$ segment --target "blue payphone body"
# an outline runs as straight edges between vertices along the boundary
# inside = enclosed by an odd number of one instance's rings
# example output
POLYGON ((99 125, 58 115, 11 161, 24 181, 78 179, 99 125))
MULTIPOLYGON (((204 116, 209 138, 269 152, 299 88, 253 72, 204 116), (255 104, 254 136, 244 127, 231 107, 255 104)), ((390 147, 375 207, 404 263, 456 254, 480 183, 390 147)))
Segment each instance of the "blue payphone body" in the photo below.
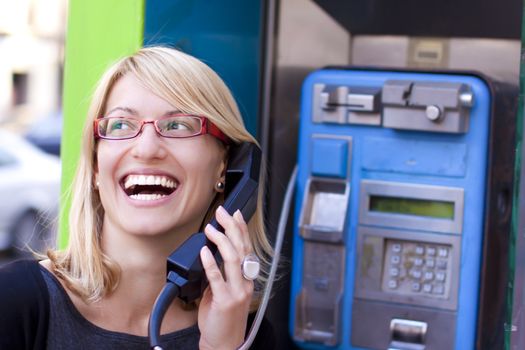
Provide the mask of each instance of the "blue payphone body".
MULTIPOLYGON (((477 330, 485 326, 480 321, 480 300, 489 298, 480 293, 480 286, 494 281, 484 276, 488 243, 487 202, 493 193, 501 201, 506 201, 509 189, 497 192, 489 189, 495 171, 488 166, 494 149, 490 142, 504 143, 491 128, 494 112, 494 91, 483 78, 469 74, 381 71, 361 69, 324 69, 311 74, 303 85, 300 125, 298 187, 296 205, 290 315, 290 332, 298 347, 312 349, 404 349, 417 350, 450 349, 477 349, 477 330)), ((508 216, 508 208, 502 205, 500 216, 508 216)))

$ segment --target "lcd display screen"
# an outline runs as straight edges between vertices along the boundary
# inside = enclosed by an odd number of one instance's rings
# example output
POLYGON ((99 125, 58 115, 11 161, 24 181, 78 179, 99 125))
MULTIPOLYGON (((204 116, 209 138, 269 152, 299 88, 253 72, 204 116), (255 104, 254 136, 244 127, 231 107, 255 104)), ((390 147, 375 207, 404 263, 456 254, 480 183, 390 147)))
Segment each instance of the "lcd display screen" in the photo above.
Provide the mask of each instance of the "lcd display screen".
POLYGON ((419 199, 396 197, 373 195, 370 198, 369 210, 376 212, 398 214, 410 215, 443 219, 454 219, 454 202, 440 201, 435 200, 419 199))

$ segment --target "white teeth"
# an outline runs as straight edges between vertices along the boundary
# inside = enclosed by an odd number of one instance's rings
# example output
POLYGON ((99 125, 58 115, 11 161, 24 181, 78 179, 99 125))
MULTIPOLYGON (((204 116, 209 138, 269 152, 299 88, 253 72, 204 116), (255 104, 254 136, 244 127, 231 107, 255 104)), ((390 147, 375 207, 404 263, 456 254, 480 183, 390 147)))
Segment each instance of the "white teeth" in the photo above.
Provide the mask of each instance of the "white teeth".
POLYGON ((131 195, 130 198, 138 200, 147 201, 151 201, 160 199, 164 197, 166 197, 166 195, 162 194, 133 194, 135 195, 131 195))
POLYGON ((126 180, 124 185, 125 189, 126 189, 130 188, 133 184, 133 182, 131 176, 128 176, 126 180))
POLYGON ((138 185, 160 185, 164 187, 171 188, 177 188, 177 183, 166 176, 150 175, 128 175, 125 181, 124 186, 125 189, 128 189, 133 186, 138 185))
POLYGON ((146 184, 149 185, 155 185, 155 177, 151 175, 146 177, 146 184))

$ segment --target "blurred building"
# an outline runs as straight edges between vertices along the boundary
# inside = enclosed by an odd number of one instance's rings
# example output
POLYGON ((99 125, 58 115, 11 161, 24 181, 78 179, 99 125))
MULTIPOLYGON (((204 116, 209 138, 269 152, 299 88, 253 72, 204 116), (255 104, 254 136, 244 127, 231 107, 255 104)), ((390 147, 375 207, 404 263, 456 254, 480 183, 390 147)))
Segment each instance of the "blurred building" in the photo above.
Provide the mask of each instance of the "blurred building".
POLYGON ((67 9, 67 0, 0 0, 0 126, 21 131, 29 124, 37 119, 56 112, 60 109, 61 105, 62 78, 66 19, 67 9))

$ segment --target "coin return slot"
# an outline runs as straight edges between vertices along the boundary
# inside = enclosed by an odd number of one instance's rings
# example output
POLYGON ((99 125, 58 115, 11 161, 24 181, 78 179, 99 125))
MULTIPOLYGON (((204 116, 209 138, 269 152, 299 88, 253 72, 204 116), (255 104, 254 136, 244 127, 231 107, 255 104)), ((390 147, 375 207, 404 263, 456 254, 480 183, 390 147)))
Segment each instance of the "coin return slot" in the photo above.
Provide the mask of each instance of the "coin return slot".
POLYGON ((344 182, 331 181, 327 180, 314 179, 309 182, 307 193, 306 191, 300 223, 301 235, 306 239, 310 239, 331 242, 335 242, 342 241, 343 232, 348 204, 349 189, 348 185, 344 182))
POLYGON ((417 321, 401 319, 392 319, 390 324, 391 338, 392 340, 390 344, 389 350, 425 350, 425 338, 427 330, 427 323, 417 321))

